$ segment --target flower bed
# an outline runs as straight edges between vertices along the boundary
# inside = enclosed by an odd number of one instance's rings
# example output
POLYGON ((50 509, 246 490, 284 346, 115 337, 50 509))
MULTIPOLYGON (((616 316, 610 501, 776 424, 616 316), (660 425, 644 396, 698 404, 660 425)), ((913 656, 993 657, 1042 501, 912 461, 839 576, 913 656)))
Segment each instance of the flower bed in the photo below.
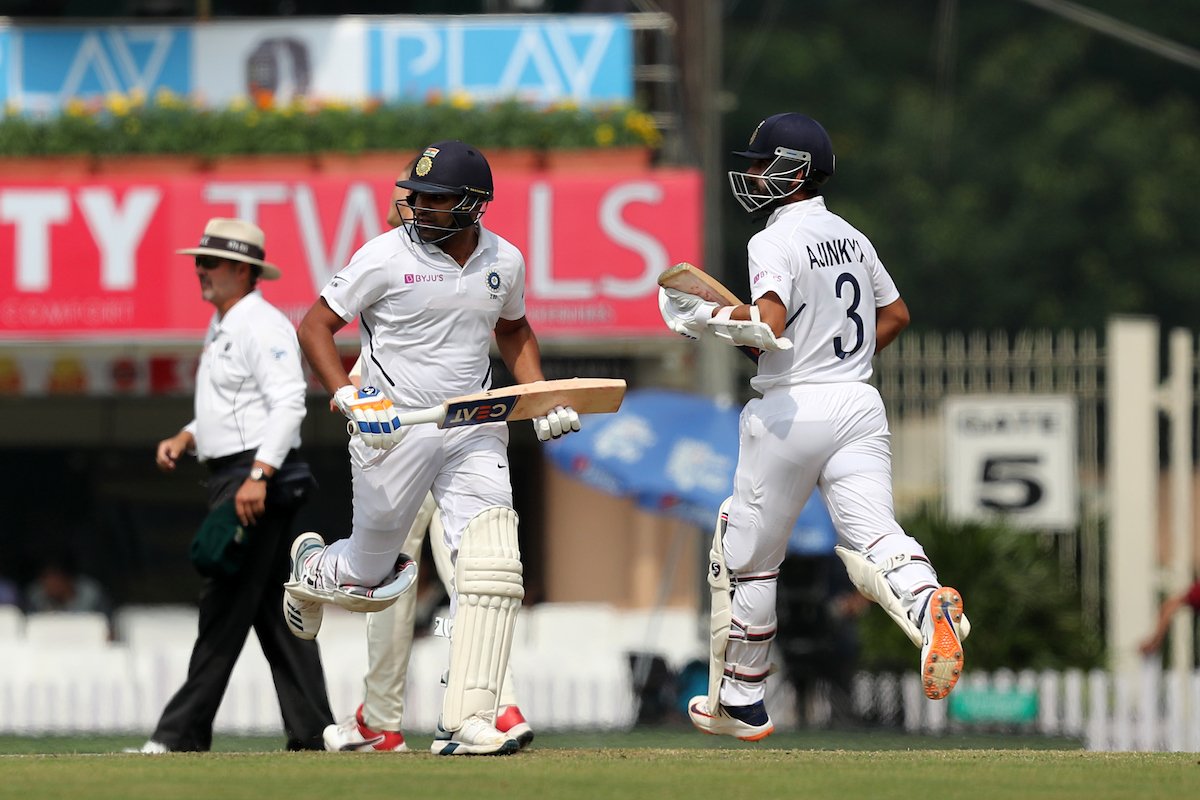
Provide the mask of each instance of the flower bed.
POLYGON ((568 106, 534 107, 511 101, 477 106, 464 97, 430 97, 426 102, 390 105, 299 102, 276 106, 269 97, 235 103, 225 108, 206 108, 163 91, 150 102, 136 95, 112 95, 103 103, 72 102, 57 116, 38 119, 10 113, 0 118, 0 158, 141 156, 180 155, 210 163, 224 156, 291 154, 333 164, 338 158, 375 153, 410 153, 435 140, 456 138, 467 141, 485 151, 523 151, 541 155, 552 150, 636 150, 645 154, 658 147, 662 140, 649 115, 632 108, 588 109, 568 106))

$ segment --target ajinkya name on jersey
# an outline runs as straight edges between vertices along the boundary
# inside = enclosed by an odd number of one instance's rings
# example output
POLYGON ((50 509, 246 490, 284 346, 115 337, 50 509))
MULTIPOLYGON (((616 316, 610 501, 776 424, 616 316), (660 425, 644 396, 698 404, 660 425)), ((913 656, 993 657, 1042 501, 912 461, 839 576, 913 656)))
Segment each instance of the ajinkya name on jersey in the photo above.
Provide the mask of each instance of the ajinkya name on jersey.
POLYGON ((810 264, 810 269, 840 265, 854 261, 862 262, 865 258, 861 246, 858 241, 852 238, 844 238, 820 242, 815 245, 816 253, 813 246, 806 246, 810 264))

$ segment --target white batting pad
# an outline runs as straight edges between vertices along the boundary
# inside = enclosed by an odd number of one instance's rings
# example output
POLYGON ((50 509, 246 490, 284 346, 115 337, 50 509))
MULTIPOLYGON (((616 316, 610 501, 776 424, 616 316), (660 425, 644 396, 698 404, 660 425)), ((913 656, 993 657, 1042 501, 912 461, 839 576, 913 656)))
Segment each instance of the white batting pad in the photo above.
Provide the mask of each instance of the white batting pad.
POLYGON ((509 659, 516 619, 524 594, 517 530, 518 518, 513 509, 494 506, 474 517, 464 530, 455 567, 457 606, 451 637, 450 662, 442 714, 442 728, 450 732, 459 729, 467 717, 481 712, 496 714, 502 681, 509 659))
POLYGON ((731 627, 731 584, 723 549, 723 538, 727 523, 727 516, 732 498, 727 498, 720 506, 714 532, 707 579, 710 587, 711 595, 710 640, 710 664, 708 698, 708 709, 717 709, 721 706, 719 696, 726 665, 726 653, 731 627))

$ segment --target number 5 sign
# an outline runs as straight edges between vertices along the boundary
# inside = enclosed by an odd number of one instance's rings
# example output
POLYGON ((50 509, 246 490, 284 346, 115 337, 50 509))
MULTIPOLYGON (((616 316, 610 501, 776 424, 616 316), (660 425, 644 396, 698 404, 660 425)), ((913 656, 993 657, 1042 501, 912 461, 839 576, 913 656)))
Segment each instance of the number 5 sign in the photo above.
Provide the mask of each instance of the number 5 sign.
POLYGON ((1076 527, 1078 514, 1077 444, 1076 403, 1070 396, 1040 395, 974 395, 947 398, 944 404, 947 505, 951 519, 981 521, 1001 515, 1018 527, 1041 530, 1064 530, 1076 527))

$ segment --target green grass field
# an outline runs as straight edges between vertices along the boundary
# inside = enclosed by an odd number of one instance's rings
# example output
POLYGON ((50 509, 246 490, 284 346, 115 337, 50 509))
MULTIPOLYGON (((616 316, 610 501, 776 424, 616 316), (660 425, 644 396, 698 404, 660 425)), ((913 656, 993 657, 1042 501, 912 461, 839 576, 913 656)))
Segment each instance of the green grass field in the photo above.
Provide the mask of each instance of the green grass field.
POLYGON ((808 731, 778 734, 756 745, 676 729, 651 729, 622 734, 540 734, 530 750, 507 758, 440 758, 427 753, 428 738, 412 737, 410 754, 283 753, 279 738, 217 737, 213 753, 146 756, 118 752, 142 741, 137 737, 45 738, 0 737, 0 798, 61 798, 174 800, 178 798, 393 798, 397 800, 500 798, 516 800, 572 800, 576 798, 651 798, 669 800, 800 798, 804 800, 873 798, 982 800, 1024 798, 1102 800, 1164 798, 1175 800, 1200 796, 1200 757, 1196 754, 1086 753, 1077 742, 1034 737, 969 735, 928 738, 896 734, 808 731))

